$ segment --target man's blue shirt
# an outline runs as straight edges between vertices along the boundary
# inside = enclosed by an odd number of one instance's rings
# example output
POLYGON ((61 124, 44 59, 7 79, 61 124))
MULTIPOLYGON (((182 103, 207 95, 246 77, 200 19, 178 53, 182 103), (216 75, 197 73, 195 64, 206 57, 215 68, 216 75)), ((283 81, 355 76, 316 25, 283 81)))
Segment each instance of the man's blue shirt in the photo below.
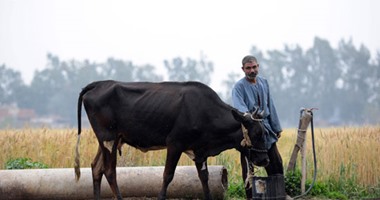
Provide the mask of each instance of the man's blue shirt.
POLYGON ((241 112, 253 112, 255 108, 259 108, 259 112, 264 111, 264 115, 263 113, 264 120, 263 120, 266 131, 266 146, 268 150, 272 145, 272 144, 278 140, 277 136, 282 130, 276 110, 270 92, 268 83, 266 79, 260 76, 256 76, 256 83, 252 83, 248 81, 245 77, 239 80, 234 86, 232 92, 232 98, 233 106, 241 112))

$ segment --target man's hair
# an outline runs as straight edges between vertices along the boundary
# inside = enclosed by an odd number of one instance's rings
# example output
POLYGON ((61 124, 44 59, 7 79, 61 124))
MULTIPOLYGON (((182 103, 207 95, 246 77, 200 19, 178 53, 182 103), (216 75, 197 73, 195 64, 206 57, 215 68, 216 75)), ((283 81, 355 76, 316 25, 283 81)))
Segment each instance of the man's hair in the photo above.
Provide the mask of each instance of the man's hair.
POLYGON ((244 67, 244 64, 254 62, 258 63, 257 62, 257 61, 256 57, 249 55, 245 56, 242 60, 242 64, 244 67))

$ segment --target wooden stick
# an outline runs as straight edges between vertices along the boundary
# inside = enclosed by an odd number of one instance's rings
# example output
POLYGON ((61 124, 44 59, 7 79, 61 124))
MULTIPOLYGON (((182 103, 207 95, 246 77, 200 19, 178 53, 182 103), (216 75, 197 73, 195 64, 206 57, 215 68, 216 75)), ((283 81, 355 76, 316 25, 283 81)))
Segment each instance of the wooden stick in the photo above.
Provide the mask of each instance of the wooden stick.
POLYGON ((309 126, 312 117, 311 110, 309 109, 303 109, 300 118, 299 125, 298 129, 297 140, 292 153, 288 166, 287 171, 294 171, 297 159, 297 156, 299 151, 302 147, 306 141, 305 139, 308 126, 309 126))

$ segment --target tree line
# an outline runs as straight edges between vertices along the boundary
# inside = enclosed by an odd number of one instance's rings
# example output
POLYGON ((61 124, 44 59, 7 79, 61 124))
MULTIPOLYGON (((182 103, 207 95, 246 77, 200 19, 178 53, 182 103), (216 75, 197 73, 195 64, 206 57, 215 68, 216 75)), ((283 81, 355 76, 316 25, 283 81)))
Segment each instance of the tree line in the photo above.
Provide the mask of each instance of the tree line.
MULTIPOLYGON (((347 41, 341 40, 337 48, 333 49, 327 40, 316 37, 311 48, 304 50, 298 45, 290 46, 285 44, 282 50, 270 50, 263 52, 254 45, 248 53, 257 57, 261 67, 260 74, 268 79, 277 109, 284 126, 296 126, 298 122, 298 112, 301 107, 309 108, 314 107, 318 108, 315 119, 322 125, 346 125, 375 124, 380 122, 380 51, 373 60, 369 50, 362 44, 358 49, 354 46, 352 40, 347 41)), ((164 80, 163 75, 156 72, 156 67, 152 65, 137 66, 131 61, 109 58, 104 62, 98 63, 87 60, 81 61, 75 60, 63 61, 56 55, 48 54, 46 69, 36 71, 30 84, 25 84, 21 77, 21 73, 8 67, 4 64, 0 66, 0 102, 4 105, 14 103, 21 108, 34 109, 38 115, 44 116, 55 115, 67 120, 70 126, 76 126, 76 108, 78 95, 82 87, 93 81, 110 79, 128 82, 135 81, 146 81, 159 82, 164 80)), ((167 72, 167 80, 172 81, 199 81, 209 85, 214 67, 214 63, 202 56, 198 59, 177 57, 163 62, 167 72)), ((236 81, 243 77, 243 71, 239 74, 230 72, 225 80, 222 80, 223 86, 222 91, 217 91, 220 97, 227 103, 231 104, 230 91, 236 81)))

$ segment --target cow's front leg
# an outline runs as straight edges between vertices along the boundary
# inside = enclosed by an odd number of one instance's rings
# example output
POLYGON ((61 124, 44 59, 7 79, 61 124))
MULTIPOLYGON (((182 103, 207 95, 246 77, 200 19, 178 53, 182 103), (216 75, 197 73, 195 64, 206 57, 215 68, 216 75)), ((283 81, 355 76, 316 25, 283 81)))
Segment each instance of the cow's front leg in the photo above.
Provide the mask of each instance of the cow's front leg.
POLYGON ((167 155, 164 172, 163 175, 163 181, 161 190, 158 197, 158 200, 165 200, 168 186, 172 180, 173 180, 176 167, 182 152, 178 150, 178 149, 174 147, 168 146, 167 149, 167 155))
POLYGON ((198 173, 198 177, 199 177, 202 184, 203 192, 204 192, 204 196, 205 200, 211 200, 212 198, 210 191, 208 182, 209 176, 209 174, 207 166, 207 161, 203 161, 205 162, 195 162, 198 173))

